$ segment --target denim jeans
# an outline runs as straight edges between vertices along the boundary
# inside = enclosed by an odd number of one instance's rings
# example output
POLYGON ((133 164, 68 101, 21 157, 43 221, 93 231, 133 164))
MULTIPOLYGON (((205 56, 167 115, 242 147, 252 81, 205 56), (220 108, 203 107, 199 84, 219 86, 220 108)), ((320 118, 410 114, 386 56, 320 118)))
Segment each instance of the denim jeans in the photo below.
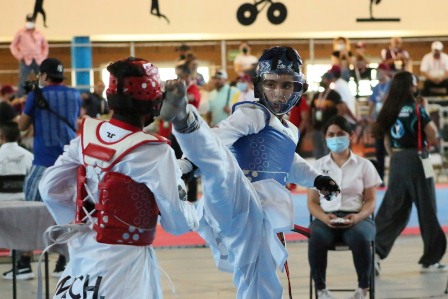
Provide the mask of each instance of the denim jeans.
MULTIPOLYGON (((328 227, 326 224, 316 219, 310 224, 311 236, 309 240, 308 257, 311 270, 316 289, 319 290, 326 289, 326 275, 328 251, 337 241, 342 241, 348 245, 352 253, 355 268, 357 273, 358 281, 358 287, 363 288, 368 288, 370 280, 372 256, 371 247, 371 242, 374 240, 376 231, 374 221, 369 217, 347 229, 336 229, 328 227)), ((344 217, 349 212, 336 212, 337 217, 344 217)))
POLYGON ((22 61, 19 62, 19 78, 18 89, 16 95, 16 97, 21 97, 25 94, 24 85, 24 84, 31 72, 32 71, 37 75, 39 72, 39 66, 34 59, 31 64, 27 65, 22 61))

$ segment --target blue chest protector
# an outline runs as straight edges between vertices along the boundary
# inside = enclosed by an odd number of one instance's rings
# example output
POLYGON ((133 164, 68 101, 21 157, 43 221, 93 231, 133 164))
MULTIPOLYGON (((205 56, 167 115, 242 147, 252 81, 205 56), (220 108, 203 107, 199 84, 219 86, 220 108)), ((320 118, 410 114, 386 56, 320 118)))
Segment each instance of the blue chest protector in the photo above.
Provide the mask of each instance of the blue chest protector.
POLYGON ((267 117, 265 128, 255 134, 244 136, 234 143, 230 149, 234 155, 239 165, 248 179, 252 182, 268 179, 273 179, 285 186, 294 157, 296 145, 289 137, 269 125, 271 115, 265 107, 259 104, 251 103, 263 108, 267 117))

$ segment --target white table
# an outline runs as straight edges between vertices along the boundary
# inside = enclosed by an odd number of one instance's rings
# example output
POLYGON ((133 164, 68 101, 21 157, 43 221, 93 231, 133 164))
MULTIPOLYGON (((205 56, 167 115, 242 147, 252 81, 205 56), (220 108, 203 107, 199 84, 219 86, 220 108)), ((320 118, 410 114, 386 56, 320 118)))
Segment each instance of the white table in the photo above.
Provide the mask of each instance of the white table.
MULTIPOLYGON (((15 250, 21 250, 25 251, 36 250, 41 250, 45 249, 42 236, 45 231, 49 226, 54 225, 54 222, 44 203, 40 202, 22 201, 0 201, 0 248, 7 248, 12 250, 12 254, 13 274, 16 270, 15 255, 15 250)), ((45 280, 46 298, 49 299, 49 282, 48 259, 48 254, 45 254, 45 280)), ((16 299, 16 278, 14 274, 13 279, 13 299, 16 299)))

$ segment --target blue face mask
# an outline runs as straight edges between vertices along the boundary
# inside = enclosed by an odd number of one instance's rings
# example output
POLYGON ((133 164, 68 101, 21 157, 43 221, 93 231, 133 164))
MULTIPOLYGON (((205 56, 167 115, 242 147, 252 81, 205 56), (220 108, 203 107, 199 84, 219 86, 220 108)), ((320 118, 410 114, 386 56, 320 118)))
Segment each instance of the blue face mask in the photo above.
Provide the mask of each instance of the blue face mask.
POLYGON ((327 147, 329 148, 331 152, 338 153, 340 153, 347 149, 349 147, 350 141, 348 137, 349 136, 339 136, 341 137, 336 137, 326 138, 327 147))
POLYGON ((247 90, 248 84, 245 82, 237 82, 236 87, 242 92, 248 91, 247 90))

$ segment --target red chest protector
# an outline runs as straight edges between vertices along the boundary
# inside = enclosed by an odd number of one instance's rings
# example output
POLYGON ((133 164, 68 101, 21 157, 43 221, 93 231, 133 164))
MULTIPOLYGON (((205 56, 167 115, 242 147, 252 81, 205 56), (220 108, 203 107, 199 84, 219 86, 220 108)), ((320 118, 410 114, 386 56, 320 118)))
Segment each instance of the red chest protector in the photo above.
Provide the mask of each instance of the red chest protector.
POLYGON ((87 213, 98 218, 93 227, 97 233, 96 240, 101 243, 114 244, 121 244, 139 246, 151 245, 155 237, 156 228, 159 211, 153 193, 145 184, 135 182, 131 177, 109 170, 127 154, 141 145, 150 143, 157 144, 169 142, 161 137, 140 132, 132 133, 116 143, 105 143, 100 140, 98 132, 103 121, 87 118, 84 121, 81 135, 83 156, 85 165, 80 166, 78 170, 76 209, 76 223, 85 222, 87 213), (89 165, 100 168, 105 173, 103 178, 98 185, 98 203, 92 204, 93 199, 89 200, 84 199, 91 197, 86 187, 87 180, 86 175, 86 168, 89 165))

